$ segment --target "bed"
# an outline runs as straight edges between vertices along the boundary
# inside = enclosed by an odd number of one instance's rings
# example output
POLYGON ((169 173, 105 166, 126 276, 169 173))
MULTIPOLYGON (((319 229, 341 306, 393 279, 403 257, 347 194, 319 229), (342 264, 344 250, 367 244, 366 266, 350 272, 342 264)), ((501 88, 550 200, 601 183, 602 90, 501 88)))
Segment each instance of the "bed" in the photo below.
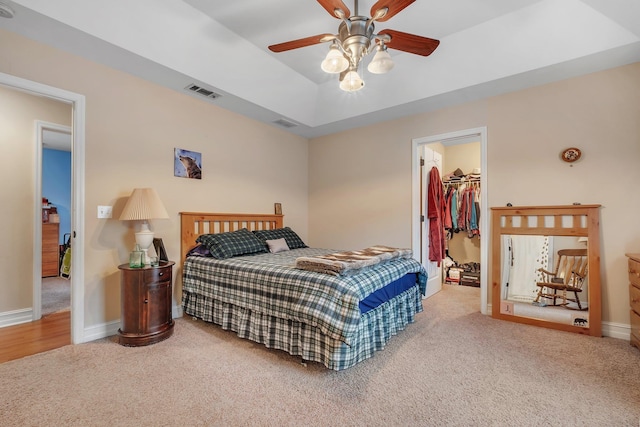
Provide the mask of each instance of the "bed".
POLYGON ((347 369, 368 358, 384 348, 389 339, 415 320, 415 315, 423 310, 422 301, 426 285, 426 273, 421 264, 411 257, 411 253, 396 248, 372 247, 382 260, 347 262, 334 261, 337 250, 309 248, 290 227, 283 227, 283 216, 267 214, 218 214, 181 212, 182 303, 185 314, 235 332, 238 336, 299 357, 306 361, 318 362, 333 370, 347 369), (337 272, 308 267, 319 260, 330 266, 357 265, 337 272))

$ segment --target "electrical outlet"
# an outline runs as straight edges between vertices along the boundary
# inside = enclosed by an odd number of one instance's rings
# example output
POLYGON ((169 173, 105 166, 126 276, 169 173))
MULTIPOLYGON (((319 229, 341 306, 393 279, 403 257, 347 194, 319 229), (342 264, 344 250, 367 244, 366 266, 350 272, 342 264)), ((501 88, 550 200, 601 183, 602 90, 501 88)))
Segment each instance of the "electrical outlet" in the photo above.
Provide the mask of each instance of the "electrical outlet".
POLYGON ((98 206, 97 213, 97 218, 101 219, 105 219, 112 218, 112 206, 98 206))
POLYGON ((500 309, 500 313, 502 314, 513 315, 514 313, 514 306, 512 302, 505 301, 501 301, 500 309))

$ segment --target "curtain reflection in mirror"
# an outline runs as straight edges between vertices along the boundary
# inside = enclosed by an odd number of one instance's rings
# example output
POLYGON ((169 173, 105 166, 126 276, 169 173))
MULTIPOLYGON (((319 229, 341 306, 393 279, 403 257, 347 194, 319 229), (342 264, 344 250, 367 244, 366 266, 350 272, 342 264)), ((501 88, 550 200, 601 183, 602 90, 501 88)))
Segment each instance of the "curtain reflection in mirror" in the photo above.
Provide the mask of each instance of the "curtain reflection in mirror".
POLYGON ((548 270, 550 263, 549 253, 553 253, 553 236, 502 235, 502 282, 503 298, 508 300, 532 303, 535 299, 538 289, 536 285, 541 279, 540 268, 548 270))

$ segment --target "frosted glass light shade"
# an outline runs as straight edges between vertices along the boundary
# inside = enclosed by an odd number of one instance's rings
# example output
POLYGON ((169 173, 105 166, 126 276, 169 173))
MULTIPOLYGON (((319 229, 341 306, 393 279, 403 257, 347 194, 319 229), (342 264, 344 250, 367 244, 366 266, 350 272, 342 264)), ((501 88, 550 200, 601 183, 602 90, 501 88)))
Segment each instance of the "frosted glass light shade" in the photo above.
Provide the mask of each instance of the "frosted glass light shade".
POLYGON ((322 62, 321 65, 322 70, 328 73, 333 74, 339 73, 347 69, 349 65, 349 62, 334 43, 330 48, 330 49, 325 58, 322 62))
POLYGON ((339 87, 343 90, 349 92, 354 92, 359 90, 363 88, 365 84, 363 80, 355 70, 351 70, 346 74, 344 78, 340 83, 339 87))
POLYGON ((391 70, 394 66, 394 64, 389 53, 387 52, 385 48, 378 46, 377 51, 372 60, 368 66, 368 71, 375 74, 382 74, 387 72, 391 70))

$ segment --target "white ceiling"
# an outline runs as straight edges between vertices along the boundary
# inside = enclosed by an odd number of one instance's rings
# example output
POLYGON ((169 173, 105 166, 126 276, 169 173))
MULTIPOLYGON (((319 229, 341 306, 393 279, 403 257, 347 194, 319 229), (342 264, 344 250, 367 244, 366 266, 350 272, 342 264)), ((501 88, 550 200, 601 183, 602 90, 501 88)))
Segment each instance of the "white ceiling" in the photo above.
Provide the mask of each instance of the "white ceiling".
MULTIPOLYGON (((431 56, 425 57, 390 50, 396 65, 390 73, 381 76, 364 72, 365 88, 355 94, 339 91, 337 76, 323 73, 319 66, 328 49, 327 43, 274 54, 267 49, 268 45, 324 33, 336 33, 339 21, 331 16, 314 0, 115 0, 105 2, 78 0, 0 0, 16 11, 14 19, 0 19, 0 27, 91 59, 185 93, 187 84, 195 83, 221 94, 220 98, 206 101, 267 123, 282 119, 297 124, 288 131, 307 137, 313 137, 418 113, 634 62, 640 61, 640 0, 418 0, 386 22, 376 23, 376 30, 392 29, 441 40, 441 44, 431 56)), ((359 15, 367 15, 375 0, 360 0, 359 15)), ((346 0, 345 4, 354 12, 353 1, 346 0)))
POLYGON ((62 151, 71 151, 72 139, 70 133, 64 132, 55 131, 55 130, 44 129, 42 132, 42 143, 45 148, 62 151))

